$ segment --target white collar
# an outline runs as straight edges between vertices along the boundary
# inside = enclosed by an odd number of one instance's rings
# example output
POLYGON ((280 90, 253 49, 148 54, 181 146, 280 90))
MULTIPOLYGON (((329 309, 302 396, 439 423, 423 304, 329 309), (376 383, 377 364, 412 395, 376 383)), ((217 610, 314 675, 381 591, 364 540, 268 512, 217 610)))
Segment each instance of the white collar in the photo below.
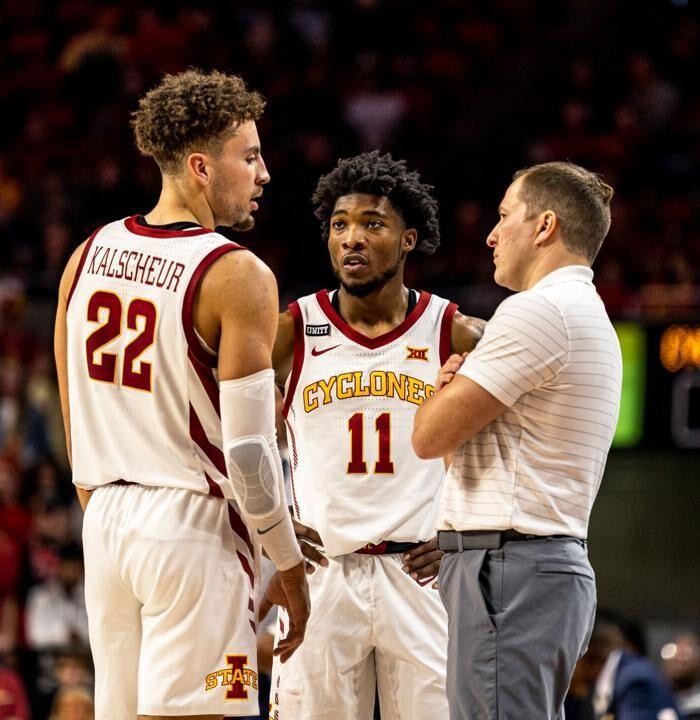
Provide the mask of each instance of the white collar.
POLYGON ((593 271, 590 267, 583 265, 571 265, 559 268, 549 273, 539 280, 531 289, 545 287, 559 283, 564 282, 578 281, 592 284, 593 278, 593 271))

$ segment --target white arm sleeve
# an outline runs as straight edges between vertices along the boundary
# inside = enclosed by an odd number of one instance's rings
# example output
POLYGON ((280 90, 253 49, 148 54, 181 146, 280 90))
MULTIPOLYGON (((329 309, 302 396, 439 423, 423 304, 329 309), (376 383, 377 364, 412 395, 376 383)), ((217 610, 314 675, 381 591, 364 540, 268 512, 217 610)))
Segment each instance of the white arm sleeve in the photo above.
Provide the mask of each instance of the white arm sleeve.
POLYGON ((281 462, 276 439, 274 370, 268 369, 243 378, 220 382, 220 401, 222 428, 223 450, 233 493, 247 526, 257 533, 257 538, 278 570, 287 570, 302 561, 302 555, 294 533, 292 522, 287 508, 281 462))

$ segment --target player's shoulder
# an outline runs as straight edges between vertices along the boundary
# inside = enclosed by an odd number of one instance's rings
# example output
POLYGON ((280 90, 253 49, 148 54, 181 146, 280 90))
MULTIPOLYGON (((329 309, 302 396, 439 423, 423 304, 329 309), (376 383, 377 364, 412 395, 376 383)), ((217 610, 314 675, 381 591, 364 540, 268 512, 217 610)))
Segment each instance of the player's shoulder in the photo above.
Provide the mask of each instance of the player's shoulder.
POLYGON ((86 251, 87 247, 90 242, 91 237, 81 242, 72 252, 64 269, 59 286, 59 295, 64 301, 67 300, 79 269, 82 258, 86 251))
MULTIPOLYGON (((257 285, 261 284, 265 286, 271 283, 276 286, 274 274, 267 264, 248 249, 231 243, 230 252, 224 253, 214 260, 207 270, 202 282, 203 289, 207 285, 212 290, 238 289, 247 292, 255 289, 257 285)), ((222 248, 229 247, 223 243, 222 248)))
POLYGON ((483 335, 486 324, 486 321, 480 318, 469 316, 457 311, 454 315, 452 320, 451 335, 451 348, 453 353, 471 352, 476 346, 483 335))

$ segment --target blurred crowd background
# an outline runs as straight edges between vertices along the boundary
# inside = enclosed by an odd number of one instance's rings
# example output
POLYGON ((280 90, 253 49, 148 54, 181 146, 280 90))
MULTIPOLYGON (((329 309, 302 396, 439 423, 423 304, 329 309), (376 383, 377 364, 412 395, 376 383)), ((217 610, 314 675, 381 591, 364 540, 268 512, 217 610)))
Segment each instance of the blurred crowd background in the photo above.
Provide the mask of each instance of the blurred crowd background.
MULTIPOLYGON (((616 189, 612 229, 595 267, 597 287, 614 319, 643 322, 699 322, 700 313, 700 25, 694 0, 636 3, 606 0, 434 0, 428 4, 393 0, 209 2, 126 0, 113 4, 82 0, 3 0, 0 8, 0 408, 0 719, 77 720, 91 717, 91 667, 83 599, 79 508, 73 498, 51 353, 54 300, 63 266, 72 249, 101 223, 152 208, 160 188, 157 167, 136 152, 128 119, 140 95, 166 73, 192 66, 238 72, 270 102, 259 131, 272 182, 265 190, 255 231, 242 239, 276 270, 283 301, 333 283, 309 200, 317 178, 332 168, 338 158, 376 147, 408 160, 436 190, 441 206, 442 247, 434 257, 409 260, 408 281, 459 301, 462 312, 488 318, 504 295, 492 282, 492 263, 484 241, 496 218, 495 208, 513 172, 526 164, 567 158, 603 174, 616 189)), ((670 608, 653 608, 637 621, 668 621, 648 651, 685 698, 700 694, 700 652, 697 633, 699 598, 692 596, 681 617, 668 617, 670 608)), ((690 555, 698 552, 697 517, 692 528, 675 527, 690 555)), ((696 454, 678 474, 700 473, 696 454)), ((617 537, 617 544, 640 540, 617 537)))

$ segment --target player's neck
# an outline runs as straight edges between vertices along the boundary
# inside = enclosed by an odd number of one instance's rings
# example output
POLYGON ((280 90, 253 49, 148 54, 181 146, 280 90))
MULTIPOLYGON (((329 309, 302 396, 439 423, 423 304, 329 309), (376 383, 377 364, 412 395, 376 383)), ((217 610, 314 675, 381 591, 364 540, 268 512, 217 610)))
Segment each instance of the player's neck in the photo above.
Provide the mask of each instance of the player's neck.
POLYGON ((164 225, 177 222, 194 222, 205 228, 214 228, 216 224, 213 214, 202 193, 191 197, 183 191, 182 184, 178 180, 164 175, 162 189, 158 202, 152 210, 144 216, 147 223, 155 225, 164 225))
POLYGON ((370 337, 375 337, 390 331, 399 325, 405 319, 409 301, 408 290, 403 284, 402 278, 397 276, 380 289, 365 297, 357 297, 348 293, 344 288, 340 288, 338 298, 340 313, 344 320, 356 330, 370 337))

